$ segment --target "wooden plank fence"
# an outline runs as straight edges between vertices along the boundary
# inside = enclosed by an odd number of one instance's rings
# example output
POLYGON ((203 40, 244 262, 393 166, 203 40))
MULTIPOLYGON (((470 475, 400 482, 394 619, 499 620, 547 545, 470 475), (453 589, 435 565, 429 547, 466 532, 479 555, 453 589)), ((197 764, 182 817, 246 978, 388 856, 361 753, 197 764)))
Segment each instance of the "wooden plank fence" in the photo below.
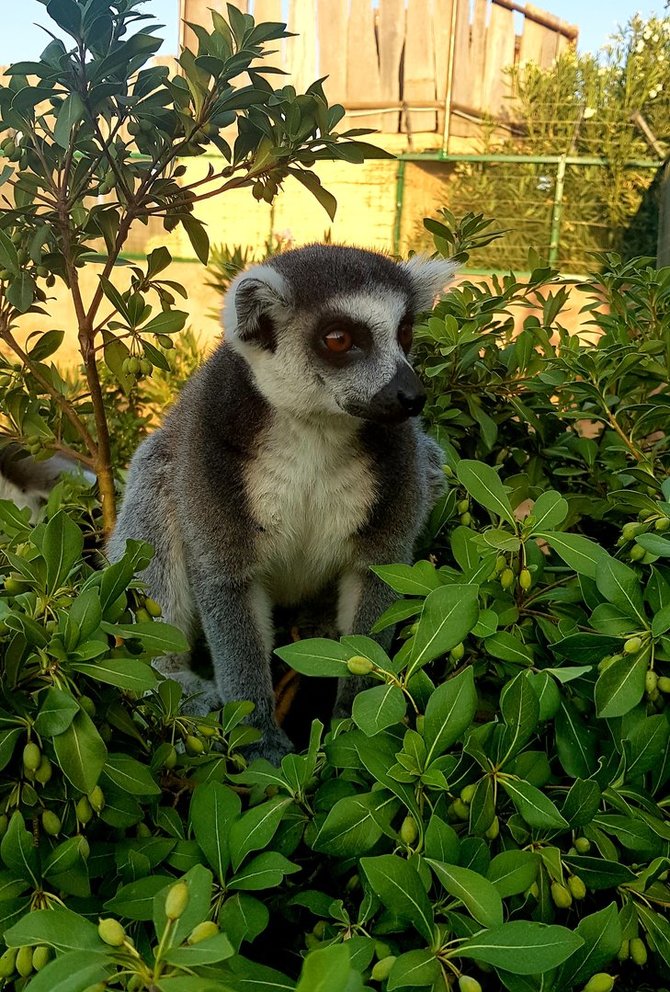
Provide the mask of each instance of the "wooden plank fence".
MULTIPOLYGON (((475 121, 485 117, 508 123, 515 120, 513 96, 507 68, 520 62, 534 61, 544 69, 568 46, 576 42, 577 29, 538 7, 509 0, 427 0, 234 0, 236 6, 260 19, 280 20, 288 9, 288 25, 299 37, 288 39, 273 58, 273 63, 291 73, 291 83, 302 89, 318 76, 329 75, 324 87, 331 102, 343 103, 354 123, 387 131, 445 132, 445 110, 448 101, 451 115, 475 121)), ((192 47, 196 40, 186 22, 211 25, 210 8, 225 11, 225 0, 180 0, 182 24, 181 42, 192 47)))

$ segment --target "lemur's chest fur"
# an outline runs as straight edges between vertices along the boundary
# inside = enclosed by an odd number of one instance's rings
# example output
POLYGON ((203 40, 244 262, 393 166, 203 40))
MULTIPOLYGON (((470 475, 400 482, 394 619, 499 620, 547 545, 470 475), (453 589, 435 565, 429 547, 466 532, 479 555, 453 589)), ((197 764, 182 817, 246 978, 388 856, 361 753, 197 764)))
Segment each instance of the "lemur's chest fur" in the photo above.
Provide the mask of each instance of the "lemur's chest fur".
POLYGON ((351 562, 354 551, 354 536, 368 518, 375 494, 373 473, 367 456, 361 451, 355 433, 329 421, 314 424, 278 414, 263 437, 258 455, 249 466, 246 479, 248 496, 254 520, 264 529, 259 537, 258 558, 261 571, 260 578, 275 602, 289 605, 313 595, 351 562))

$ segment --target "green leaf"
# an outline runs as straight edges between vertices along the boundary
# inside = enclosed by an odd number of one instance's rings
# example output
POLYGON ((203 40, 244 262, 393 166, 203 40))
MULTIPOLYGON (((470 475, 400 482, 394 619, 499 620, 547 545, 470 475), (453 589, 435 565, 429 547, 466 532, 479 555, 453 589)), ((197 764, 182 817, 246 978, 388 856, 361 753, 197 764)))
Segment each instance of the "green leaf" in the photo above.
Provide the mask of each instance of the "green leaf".
POLYGON ((506 727, 500 743, 501 763, 516 755, 537 729, 540 709, 538 697, 524 673, 520 673, 513 680, 505 685, 500 698, 500 711, 506 727))
POLYGON ((225 933, 220 933, 190 946, 174 947, 168 950, 164 955, 164 960, 169 964, 187 968, 194 968, 199 966, 216 964, 232 956, 235 952, 233 946, 225 933))
POLYGON ((630 568, 618 560, 607 557, 596 566, 596 584, 599 591, 609 602, 618 607, 638 622, 645 629, 648 625, 644 610, 642 589, 637 574, 630 568))
POLYGON ((327 213, 332 222, 334 220, 337 209, 337 200, 331 193, 322 186, 320 178, 314 172, 297 169, 288 169, 289 173, 303 185, 317 200, 327 213))
POLYGON ((646 674, 648 661, 646 651, 636 656, 625 655, 611 664, 600 675, 596 683, 594 693, 597 715, 601 718, 611 718, 625 715, 637 705, 644 695, 646 674))
POLYGON ((552 549, 562 558, 564 562, 579 574, 595 580, 597 566, 610 557, 604 549, 594 542, 578 534, 569 534, 549 531, 551 532, 537 532, 533 536, 546 540, 552 549))
POLYGON ((505 630, 501 630, 486 638, 484 645, 486 651, 493 657, 519 665, 527 666, 533 663, 533 652, 531 648, 523 643, 520 637, 516 636, 505 630))
POLYGON ((479 612, 478 601, 478 586, 465 584, 444 586, 432 591, 426 598, 412 643, 407 673, 408 678, 419 669, 461 643, 477 622, 479 612))
POLYGON ((81 662, 71 663, 71 668, 100 682, 142 694, 154 688, 158 682, 158 678, 155 672, 148 664, 136 659, 129 658, 125 659, 113 658, 115 659, 103 659, 91 663, 81 662))
MULTIPOLYGON (((185 873, 181 879, 188 886, 189 896, 185 910, 175 923, 171 933, 171 947, 181 944, 197 924, 209 918, 213 888, 212 873, 201 864, 196 864, 185 873)), ((166 887, 154 895, 153 916, 154 928, 158 936, 162 935, 168 922, 165 913, 165 902, 167 893, 176 880, 172 879, 166 887)))
POLYGON ((432 692, 426 708, 423 731, 422 735, 426 743, 427 753, 425 763, 427 767, 433 759, 440 756, 459 739, 474 719, 477 705, 477 692, 475 687, 473 670, 469 667, 463 670, 459 675, 444 682, 432 692))
POLYGON ((405 859, 392 855, 381 855, 380 857, 361 858, 360 865, 372 889, 385 907, 398 917, 412 924, 425 940, 432 944, 434 925, 433 911, 425 889, 416 870, 405 859))
POLYGON ((31 946, 46 944, 59 952, 78 951, 86 952, 90 958, 90 951, 100 951, 103 947, 94 924, 77 913, 62 907, 56 907, 46 910, 33 910, 24 917, 2 936, 9 947, 31 946))
POLYGON ((276 832, 287 808, 291 805, 292 800, 285 798, 275 797, 249 810, 238 819, 233 822, 230 828, 229 843, 232 867, 236 871, 246 856, 252 851, 261 850, 267 846, 276 832))
POLYGON ((406 714, 406 699, 402 690, 399 686, 391 684, 384 684, 361 692, 357 694, 353 702, 352 717, 355 723, 367 736, 372 737, 389 727, 400 722, 406 714))
POLYGON ((53 745, 58 763, 64 775, 78 790, 87 794, 95 787, 107 757, 107 749, 90 717, 80 709, 66 730, 53 738, 53 745))
POLYGON ((494 886, 501 898, 506 898, 524 893, 533 883, 536 879, 540 862, 537 854, 533 852, 517 850, 508 850, 496 855, 492 860, 487 871, 487 878, 494 886))
POLYGON ((560 525, 568 514, 568 502, 556 491, 550 490, 541 494, 536 501, 531 512, 535 521, 531 534, 535 534, 547 528, 552 528, 560 525))
POLYGON ((191 801, 189 818, 195 838, 221 883, 225 882, 226 875, 230 860, 229 840, 231 824, 241 813, 241 802, 238 795, 221 783, 210 782, 196 787, 191 801))
POLYGON ((72 651, 80 642, 88 639, 99 627, 102 617, 102 610, 98 589, 93 587, 84 590, 78 595, 68 610, 64 635, 64 644, 67 651, 72 651))
POLYGON ((312 638, 299 641, 281 648, 277 648, 274 653, 296 671, 306 675, 343 677, 350 675, 346 662, 352 655, 351 651, 336 641, 325 638, 312 638))
POLYGON ((32 833, 26 829, 25 822, 22 814, 17 810, 12 813, 5 835, 4 835, 0 844, 0 856, 6 868, 38 887, 39 863, 38 852, 34 845, 32 833))
POLYGON ((180 221, 198 258, 204 265, 208 265, 210 245, 208 236, 203 223, 191 215, 181 215, 180 221))
POLYGON ((41 550, 46 562, 47 573, 46 578, 47 588, 53 593, 64 581, 79 558, 83 548, 83 535, 79 528, 65 512, 61 510, 53 516, 46 526, 43 536, 41 550))
POLYGON ((337 801, 327 815, 311 845, 314 850, 322 852, 334 857, 356 857, 368 851, 379 841, 399 807, 399 800, 385 790, 381 789, 373 792, 347 796, 337 801))
POLYGON ((130 756, 125 754, 109 754, 103 769, 103 774, 115 785, 120 789, 131 795, 147 796, 152 795, 160 795, 161 791, 160 787, 155 781, 148 767, 130 756))
MULTIPOLYGON (((102 947, 98 940, 98 953, 94 954, 89 951, 73 951, 60 956, 51 962, 42 970, 34 975, 30 981, 30 992, 83 992, 108 977, 114 969, 113 963, 109 958, 109 952, 102 947)), ((38 943, 46 943, 41 939, 38 943)))
POLYGON ((124 639, 138 638, 146 655, 154 656, 166 653, 180 653, 188 650, 189 646, 183 633, 177 628, 169 624, 153 620, 124 625, 103 623, 103 629, 124 639))
POLYGON ((464 487, 471 497, 495 515, 505 520, 516 530, 516 520, 505 488, 497 472, 487 464, 473 460, 460 460, 456 467, 456 473, 459 481, 464 487))
POLYGON ((258 855, 246 863, 247 864, 228 881, 228 889, 247 891, 255 891, 275 887, 281 884, 286 875, 301 871, 300 867, 291 862, 279 852, 269 851, 258 855))
POLYGON ((670 967, 670 924, 665 917, 644 905, 638 902, 636 908, 640 920, 646 932, 652 939, 657 952, 667 967, 670 967))
POLYGON ((401 595, 424 596, 443 585, 440 575, 432 564, 426 562, 419 562, 414 565, 398 564, 379 566, 373 566, 371 570, 388 586, 401 595))
POLYGON ((558 810, 554 803, 538 789, 521 779, 500 778, 500 784, 512 800, 517 810, 529 826, 540 829, 554 829, 567 827, 568 823, 558 810))
POLYGON ((21 313, 27 312, 33 303, 35 295, 35 284, 32 276, 27 270, 22 269, 12 279, 6 292, 7 301, 21 313))
POLYGON ((562 808, 562 814, 568 821, 571 828, 582 827, 590 823, 600 806, 601 798, 601 790, 597 783, 591 780, 577 779, 570 788, 562 808))
POLYGON ((439 961, 431 951, 418 949, 406 952, 398 956, 393 966, 386 985, 388 992, 400 988, 413 988, 432 985, 439 980, 441 972, 439 961))
POLYGON ((12 758, 16 744, 19 739, 25 732, 23 727, 11 727, 6 729, 0 730, 0 770, 4 769, 12 758))
POLYGON ((457 863, 459 854, 460 842, 455 830, 434 813, 430 819, 424 835, 424 852, 426 857, 450 864, 457 863))
POLYGON ((59 108, 54 129, 54 139, 56 143, 66 150, 69 146, 72 130, 82 121, 85 115, 85 106, 80 96, 76 91, 71 91, 59 108))
POLYGON ((639 534, 635 539, 636 544, 640 545, 646 551, 660 557, 670 557, 670 540, 658 534, 651 533, 639 534))
POLYGON ((459 956, 486 963, 509 972, 514 975, 530 975, 541 974, 559 966, 582 946, 583 939, 564 927, 524 921, 512 921, 477 935, 461 944, 458 950, 459 956))
POLYGON ((30 348, 29 355, 35 361, 42 362, 58 350, 61 345, 64 338, 65 332, 61 330, 50 330, 40 336, 37 342, 30 348))
POLYGON ((267 928, 270 918, 270 914, 266 905, 258 899, 243 892, 239 892, 227 899, 223 905, 219 918, 220 925, 238 951, 243 941, 251 942, 267 928))
POLYGON ((175 333, 182 330, 189 316, 187 312, 173 310, 169 310, 158 314, 140 328, 142 334, 150 333, 155 334, 168 334, 175 333))
POLYGON ((622 931, 616 903, 612 902, 609 906, 582 919, 577 926, 576 933, 585 942, 562 967, 557 983, 559 987, 572 988, 587 982, 592 975, 600 971, 615 958, 620 948, 622 940, 622 931))
POLYGON ((476 921, 486 927, 497 927, 503 923, 503 908, 501 896, 494 885, 480 874, 470 869, 448 864, 430 859, 426 859, 445 891, 461 902, 476 921))
POLYGON ((152 920, 154 898, 158 892, 164 890, 168 884, 174 881, 169 875, 155 874, 137 880, 120 887, 116 892, 115 896, 105 902, 104 907, 107 911, 134 921, 144 922, 152 920))

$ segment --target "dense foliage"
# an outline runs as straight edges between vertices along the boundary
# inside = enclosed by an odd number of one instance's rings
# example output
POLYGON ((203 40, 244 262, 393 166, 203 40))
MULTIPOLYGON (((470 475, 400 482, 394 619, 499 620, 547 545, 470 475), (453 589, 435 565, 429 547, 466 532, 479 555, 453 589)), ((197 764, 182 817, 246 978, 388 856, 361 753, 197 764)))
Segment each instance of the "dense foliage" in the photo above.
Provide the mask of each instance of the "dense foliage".
POLYGON ((477 150, 484 154, 503 153, 553 157, 554 161, 459 162, 445 187, 445 200, 459 213, 485 206, 510 233, 476 257, 481 267, 524 269, 529 242, 545 253, 556 239, 558 263, 563 272, 582 273, 592 268, 591 252, 617 250, 627 258, 656 254, 661 163, 670 149, 670 15, 644 19, 638 14, 613 35, 608 45, 596 54, 566 50, 545 70, 533 63, 519 64, 509 77, 512 96, 505 116, 516 125, 511 132, 488 127, 477 150), (564 155, 586 159, 585 165, 568 164, 562 180, 558 178, 556 156, 564 155), (629 162, 657 161, 659 169, 630 167, 629 162), (561 200, 557 211, 554 206, 557 197, 561 200))
POLYGON ((17 62, 4 71, 10 82, 0 88, 0 149, 7 162, 0 171, 0 183, 7 191, 0 222, 0 403, 8 416, 7 431, 41 456, 55 450, 68 451, 97 472, 106 532, 114 522, 115 501, 111 440, 100 373, 101 356, 122 390, 128 392, 136 378, 169 367, 164 351, 172 335, 183 328, 188 315, 174 305, 185 289, 164 275, 172 256, 164 245, 151 252, 145 263, 119 269, 131 231, 153 218, 169 233, 181 225, 203 265, 208 262, 209 240, 204 224, 194 213, 196 203, 244 186, 269 203, 288 176, 302 183, 333 217, 335 202, 312 169, 316 161, 333 158, 353 162, 386 153, 358 140, 365 130, 335 131, 345 112, 339 105, 329 107, 319 80, 299 95, 292 86, 272 87, 271 46, 288 36, 284 23, 259 24, 230 4, 226 16, 212 12, 212 31, 197 26, 198 51, 182 50, 176 72, 149 62, 162 43, 142 0, 41 0, 56 32, 37 62, 17 62), (51 328, 24 344, 20 326, 25 313, 49 314, 49 290, 62 282, 73 307, 86 387, 71 389, 49 360, 61 346, 65 332, 51 328), (221 168, 190 171, 186 165, 212 145, 221 153, 221 168), (99 263, 98 280, 92 295, 83 287, 81 268, 99 263))
MULTIPOLYGON (((369 674, 372 686, 357 697, 351 718, 328 729, 315 720, 306 753, 286 756, 279 769, 259 759, 247 768, 243 747, 254 738, 243 702, 196 721, 179 714, 179 687, 151 671, 150 658, 182 641, 142 591, 141 574, 151 549, 131 543, 124 561, 99 570, 88 554, 89 509, 72 482, 63 482, 36 526, 8 503, 1 503, 0 650, 4 653, 0 709, 0 860, 0 917, 7 946, 0 967, 7 988, 39 992, 123 989, 168 992, 428 990, 554 992, 658 989, 670 980, 668 781, 670 777, 670 613, 668 433, 670 350, 670 271, 602 256, 603 273, 582 286, 595 344, 569 336, 560 325, 567 291, 531 252, 529 281, 461 282, 418 326, 417 353, 430 387, 428 420, 444 448, 449 490, 433 514, 418 564, 381 566, 376 571, 401 597, 375 626, 398 624, 399 635, 389 656, 368 636, 303 640, 278 649, 279 660, 302 673, 307 693, 323 694, 314 678, 369 674)), ((458 223, 446 212, 427 224, 439 251, 463 258, 495 236, 483 219, 470 215, 458 223)))

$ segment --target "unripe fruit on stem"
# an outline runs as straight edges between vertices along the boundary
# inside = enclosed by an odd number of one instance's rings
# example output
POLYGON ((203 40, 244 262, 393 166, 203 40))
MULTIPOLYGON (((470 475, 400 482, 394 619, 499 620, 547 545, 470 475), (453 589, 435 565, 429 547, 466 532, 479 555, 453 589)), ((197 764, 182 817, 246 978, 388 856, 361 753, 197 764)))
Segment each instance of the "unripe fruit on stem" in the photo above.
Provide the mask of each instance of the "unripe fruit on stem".
POLYGON ((658 692, 658 677, 652 669, 650 669, 646 672, 645 679, 645 692, 650 696, 658 692))
POLYGON ((347 660, 347 667, 350 672, 355 675, 362 676, 369 674, 374 668, 373 662, 369 659, 363 656, 355 656, 347 660))
POLYGON ((555 881, 551 886, 551 893, 554 903, 558 908, 565 909, 569 908, 572 904, 573 900, 571 893, 566 887, 555 881))
POLYGON ((469 819, 469 809, 462 800, 459 798, 453 802, 449 808, 455 818, 465 821, 469 819))
POLYGON ((91 791, 88 796, 89 801, 92 808, 97 814, 104 808, 105 802, 104 794, 100 786, 96 785, 91 791))
POLYGON ((532 577, 530 572, 527 568, 523 568, 520 573, 519 578, 519 583, 522 590, 526 591, 530 590, 532 583, 532 577))
POLYGON ((397 958, 393 955, 389 955, 376 963, 373 968, 371 974, 372 979, 376 981, 383 981, 387 979, 397 958))
POLYGON ((117 947, 122 946, 126 938, 125 930, 121 924, 116 920, 112 918, 99 919, 98 928, 98 933, 102 941, 110 946, 117 947))
POLYGON ((57 814, 50 810, 44 810, 41 820, 44 832, 50 836, 57 836, 60 832, 62 824, 60 819, 57 814))
POLYGON ((28 946, 24 946, 18 949, 15 966, 16 970, 21 977, 27 977, 33 972, 32 955, 32 947, 28 946))
POLYGON ((163 762, 165 768, 169 770, 173 769, 175 767, 177 760, 177 753, 175 748, 172 745, 171 748, 163 762))
POLYGON ((147 622, 151 621, 151 617, 146 608, 140 607, 135 610, 135 618, 138 623, 147 622))
POLYGON ((502 572, 507 566, 507 561, 504 555, 498 555, 496 559, 495 568, 495 572, 498 574, 502 572))
POLYGON ((630 941, 627 939, 623 939, 617 955, 618 959, 623 962, 629 959, 630 955, 630 941))
POLYGON ((144 606, 150 616, 156 618, 162 616, 162 608, 159 603, 154 600, 150 598, 145 598, 144 606))
POLYGON ((659 676, 657 686, 661 692, 666 694, 670 693, 670 678, 665 676, 659 676))
POLYGON ((655 521, 655 530, 658 532, 663 532, 667 531, 670 527, 670 518, 666 517, 661 517, 655 521))
POLYGON ((219 927, 214 921, 208 920, 197 925, 192 931, 187 940, 188 944, 193 945, 217 935, 220 932, 219 927))
POLYGON ((89 858, 90 852, 90 846, 88 841, 86 837, 80 834, 78 841, 78 850, 80 855, 85 859, 89 858))
POLYGON ((50 957, 50 949, 45 945, 40 945, 35 947, 32 953, 32 966, 35 971, 40 971, 49 963, 50 957))
POLYGON ((321 940, 325 937, 327 928, 327 923, 325 919, 322 919, 317 921, 312 930, 312 932, 317 939, 321 940))
POLYGON ((17 948, 7 948, 0 957, 0 979, 10 978, 14 974, 17 952, 17 948))
POLYGON ((470 506, 469 499, 464 499, 457 503, 456 509, 459 514, 463 514, 468 511, 470 506))
POLYGON ((198 724, 197 728, 200 734, 205 737, 212 737, 216 735, 216 728, 208 724, 198 724))
POLYGON ((580 900, 586 897, 587 891, 586 886, 582 879, 575 875, 568 877, 567 884, 570 892, 574 899, 580 900))
POLYGON ((478 980, 470 976, 464 975, 459 976, 459 992, 482 992, 482 987, 478 980))
POLYGON ((623 648, 624 653, 630 655, 638 653, 642 646, 642 639, 638 636, 633 636, 625 641, 623 648))
POLYGON ((188 753, 192 755, 197 755, 202 754, 205 750, 205 745, 200 739, 192 735, 187 735, 185 739, 185 746, 188 753))
POLYGON ((96 713, 96 707, 95 703, 91 697, 86 695, 79 696, 79 703, 80 707, 89 717, 93 718, 96 713))
POLYGON ((637 937, 630 940, 630 956, 633 962, 640 967, 646 964, 648 956, 647 948, 644 942, 641 938, 637 937))
POLYGON ((90 802, 86 796, 82 796, 76 805, 75 810, 77 820, 81 823, 85 825, 91 820, 93 813, 90 802))
POLYGON ((583 988, 582 992, 611 992, 614 986, 614 977, 606 973, 597 973, 591 977, 587 983, 583 988))
POLYGON ((48 783, 52 777, 53 773, 53 767, 49 759, 45 756, 43 756, 39 766, 34 775, 35 780, 40 784, 44 785, 48 783))
POLYGON ((494 840, 499 836, 500 830, 499 820, 498 816, 494 816, 494 818, 489 828, 485 831, 485 835, 486 839, 490 840, 494 840))
MULTIPOLYGON (((416 718, 416 729, 421 735, 424 729, 425 723, 425 717, 423 714, 419 714, 416 718)), ((670 684, 670 679, 668 681, 670 684)))
POLYGON ((514 573, 511 568, 507 567, 502 572, 500 578, 500 584, 504 590, 509 590, 514 585, 515 579, 514 573))
POLYGON ((472 516, 468 511, 460 515, 460 521, 461 525, 468 527, 472 524, 472 516))
POLYGON ((639 544, 635 544, 630 552, 630 556, 631 560, 635 561, 639 561, 645 557, 646 553, 645 549, 639 544))
POLYGON ((419 832, 416 822, 413 816, 407 815, 403 821, 400 830, 400 838, 403 843, 407 845, 413 844, 417 839, 419 832))
POLYGON ((152 833, 150 827, 146 823, 142 822, 137 825, 136 830, 136 835, 138 838, 142 838, 146 839, 152 836, 152 833))
POLYGON ((451 649, 450 654, 451 659, 456 662, 460 661, 464 657, 465 651, 464 643, 460 642, 459 644, 455 645, 453 649, 451 649))
POLYGON ((170 888, 167 894, 165 902, 165 915, 170 920, 176 920, 182 915, 188 905, 189 897, 189 891, 187 883, 183 882, 178 882, 170 888))
POLYGON ((588 853, 591 848, 591 843, 586 837, 580 836, 575 839, 575 847, 578 853, 583 855, 588 853))
POLYGON ((38 745, 34 742, 30 742, 25 745, 23 752, 23 765, 25 772, 32 776, 40 766, 42 759, 42 752, 38 745))
POLYGON ((460 793, 460 797, 463 802, 468 806, 471 802, 476 790, 476 784, 467 784, 469 785, 464 786, 460 793))
POLYGON ((627 541, 631 540, 638 534, 645 529, 643 524, 636 522, 627 522, 622 529, 622 537, 627 541))

